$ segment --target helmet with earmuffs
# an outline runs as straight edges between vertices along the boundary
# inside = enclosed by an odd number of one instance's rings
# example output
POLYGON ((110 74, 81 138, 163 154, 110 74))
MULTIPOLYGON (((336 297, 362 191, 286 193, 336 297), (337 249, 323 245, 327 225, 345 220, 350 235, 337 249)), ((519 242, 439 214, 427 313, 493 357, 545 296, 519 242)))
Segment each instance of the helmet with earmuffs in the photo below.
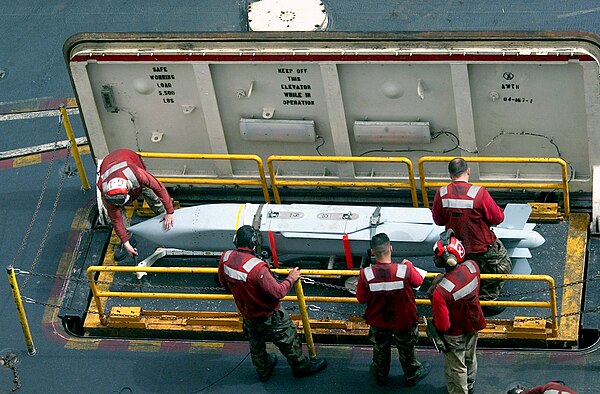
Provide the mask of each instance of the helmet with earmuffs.
POLYGON ((105 184, 104 189, 104 197, 107 202, 112 205, 121 206, 128 202, 130 197, 129 194, 130 182, 126 179, 117 177, 110 180, 105 184))
POLYGON ((243 247, 249 248, 253 250, 256 250, 259 244, 259 237, 256 230, 252 226, 248 225, 243 225, 237 230, 233 240, 233 242, 236 248, 243 247))
POLYGON ((440 239, 434 244, 433 249, 435 256, 439 257, 444 260, 445 264, 451 267, 453 267, 464 260, 466 253, 461 241, 456 238, 452 229, 449 229, 440 234, 440 239))

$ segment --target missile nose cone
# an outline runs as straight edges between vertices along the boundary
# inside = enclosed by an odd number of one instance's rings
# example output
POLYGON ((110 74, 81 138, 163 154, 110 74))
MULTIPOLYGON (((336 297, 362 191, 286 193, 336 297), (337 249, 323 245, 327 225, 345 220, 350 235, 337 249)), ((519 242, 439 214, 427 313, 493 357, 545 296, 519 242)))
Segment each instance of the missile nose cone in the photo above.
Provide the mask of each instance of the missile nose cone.
POLYGON ((542 235, 535 231, 532 231, 530 236, 528 238, 531 244, 530 248, 536 248, 540 246, 545 243, 545 239, 542 235))

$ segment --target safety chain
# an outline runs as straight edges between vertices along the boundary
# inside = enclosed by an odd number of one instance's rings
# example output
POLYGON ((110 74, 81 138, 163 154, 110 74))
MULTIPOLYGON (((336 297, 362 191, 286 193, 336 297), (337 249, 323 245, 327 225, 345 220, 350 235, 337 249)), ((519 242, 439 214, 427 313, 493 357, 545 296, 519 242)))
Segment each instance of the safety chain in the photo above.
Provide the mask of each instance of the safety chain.
POLYGON ((301 277, 301 281, 306 284, 319 286, 329 288, 346 291, 349 290, 344 286, 336 285, 317 281, 312 278, 308 277, 301 277))
MULTIPOLYGON (((63 170, 57 190, 56 198, 55 198, 52 210, 50 214, 48 222, 41 240, 40 245, 32 263, 29 270, 34 270, 40 258, 49 234, 58 205, 64 184, 67 174, 68 161, 70 154, 70 149, 67 149, 67 153, 65 159, 65 163, 63 167, 63 170)), ((25 288, 28 282, 27 277, 23 284, 23 288, 25 288)))
POLYGON ((42 305, 46 307, 49 307, 57 309, 62 309, 77 312, 84 312, 92 314, 99 314, 99 312, 90 310, 84 310, 55 304, 39 301, 38 301, 29 297, 22 296, 21 299, 22 298, 25 303, 32 304, 42 305))
MULTIPOLYGON (((336 285, 320 282, 312 278, 305 277, 301 277, 302 282, 306 284, 319 286, 341 290, 347 291, 347 287, 336 285)), ((534 289, 520 292, 508 293, 501 293, 500 296, 506 297, 511 296, 526 295, 531 294, 548 292, 550 288, 548 287, 541 287, 534 289)), ((600 274, 596 274, 596 275, 590 278, 576 281, 565 284, 559 285, 555 285, 553 288, 557 290, 564 288, 598 280, 600 280, 600 274)))
MULTIPOLYGON (((70 310, 76 312, 100 315, 98 311, 78 309, 35 300, 31 298, 22 296, 24 302, 31 304, 36 304, 58 309, 70 310)), ((600 313, 600 305, 599 307, 587 309, 586 310, 559 314, 555 316, 535 317, 526 318, 521 321, 551 320, 553 317, 558 318, 579 315, 583 315, 589 313, 600 313)), ((360 317, 361 314, 344 312, 336 310, 323 308, 314 304, 307 304, 307 310, 310 312, 324 312, 326 313, 344 315, 350 317, 360 317)), ((208 319, 227 318, 232 316, 231 314, 223 315, 215 315, 203 317, 208 319)), ((289 311, 295 311, 300 309, 297 305, 292 305, 283 308, 289 311)), ((126 317, 139 317, 134 315, 123 315, 126 317)))
MULTIPOLYGON (((200 290, 204 291, 211 290, 217 290, 225 292, 224 288, 218 286, 206 287, 185 286, 171 285, 159 285, 146 282, 135 283, 118 281, 117 279, 113 281, 94 281, 96 284, 113 285, 128 287, 143 287, 175 289, 192 290, 200 290)), ((22 274, 25 275, 36 276, 75 282, 88 284, 92 282, 85 278, 72 278, 62 275, 57 275, 35 272, 31 272, 15 269, 15 273, 18 275, 22 274)))
MULTIPOLYGON (((583 315, 589 313, 600 313, 600 305, 599 307, 587 309, 582 311, 571 312, 557 315, 556 316, 536 317, 526 318, 521 321, 551 320, 553 317, 556 318, 566 317, 576 315, 583 315)), ((354 313, 350 313, 333 310, 322 308, 316 305, 312 304, 307 304, 307 311, 318 312, 324 312, 335 313, 352 317, 358 317, 361 315, 354 313)), ((298 306, 293 305, 283 308, 290 311, 299 310, 298 306)))
MULTIPOLYGON (((55 153, 58 146, 58 138, 59 138, 62 121, 62 116, 60 116, 55 139, 54 148, 42 186, 39 198, 35 209, 34 210, 31 221, 27 229, 17 252, 13 258, 10 265, 14 266, 16 261, 21 255, 25 249, 26 245, 28 241, 40 210, 47 188, 50 175, 52 171, 53 164, 55 157, 55 153)), ((24 284, 25 286, 27 283, 27 277, 24 284)))
POLYGON ((16 385, 10 390, 13 392, 17 391, 22 385, 19 374, 17 370, 16 365, 18 361, 16 354, 12 352, 8 352, 8 353, 0 357, 0 366, 7 367, 12 371, 13 375, 13 383, 16 385))
MULTIPOLYGON (((554 317, 557 318, 566 317, 574 315, 582 315, 588 313, 596 313, 600 312, 600 307, 588 309, 581 311, 571 312, 554 316, 539 317, 535 317, 524 319, 525 321, 544 320, 550 320, 554 317)), ((307 284, 320 286, 343 290, 347 291, 346 287, 329 284, 317 281, 312 278, 301 277, 302 282, 307 284)), ((590 278, 572 282, 566 284, 553 286, 556 289, 566 288, 569 287, 600 279, 600 273, 590 278)), ((307 309, 310 311, 318 311, 334 313, 351 316, 357 316, 356 314, 324 309, 314 305, 307 305, 307 309)), ((547 292, 550 288, 542 288, 516 293, 502 293, 501 296, 510 296, 531 294, 543 292, 547 292)), ((297 309, 297 306, 292 306, 285 309, 293 310, 297 309)), ((424 298, 416 298, 419 299, 426 299, 424 298)))
MULTIPOLYGON (((591 282, 596 280, 600 280, 600 274, 597 274, 592 277, 588 279, 579 280, 564 284, 560 285, 555 285, 553 288, 556 290, 566 288, 572 286, 583 284, 587 282, 591 282)), ((550 290, 550 287, 540 288, 535 289, 527 291, 511 293, 501 293, 500 296, 506 297, 511 296, 524 295, 547 292, 550 290)))
MULTIPOLYGON (((199 287, 187 286, 165 285, 153 285, 149 283, 134 283, 115 281, 110 282, 102 281, 96 281, 97 284, 117 285, 141 288, 145 286, 155 288, 161 288, 180 289, 205 291, 210 290, 219 290, 224 292, 226 290, 218 286, 211 287, 199 287)), ((56 279, 67 280, 89 284, 89 279, 71 278, 65 276, 31 272, 15 269, 15 273, 56 279)), ((554 318, 566 317, 576 315, 582 315, 588 313, 596 313, 600 312, 600 307, 594 308, 552 316, 526 318, 525 321, 546 320, 550 320, 554 318)), ((100 312, 94 311, 84 310, 38 301, 28 297, 22 297, 24 302, 43 305, 49 307, 93 314, 97 314, 100 312)), ((323 312, 333 314, 337 314, 352 317, 360 316, 360 314, 344 312, 337 310, 323 308, 313 304, 307 304, 307 310, 311 312, 323 312)), ((301 277, 302 283, 340 290, 347 291, 347 287, 321 282, 309 277, 301 277)), ((582 280, 555 286, 556 289, 563 288, 580 284, 591 281, 600 279, 600 273, 591 278, 586 280, 582 280)), ((545 292, 549 290, 547 288, 515 293, 500 294, 503 296, 531 294, 539 292, 545 292)), ((294 311, 300 309, 295 305, 283 308, 290 311, 294 311)), ((206 318, 220 318, 231 317, 231 315, 215 315, 206 318)))
MULTIPOLYGON (((307 304, 306 306, 308 311, 313 312, 323 312, 327 313, 344 315, 350 317, 359 317, 360 315, 361 314, 344 312, 330 309, 326 309, 313 304, 307 304)), ((297 305, 294 305, 283 308, 289 311, 292 311, 299 310, 299 307, 297 305)))
MULTIPOLYGON (((75 312, 92 314, 93 315, 99 315, 100 313, 94 310, 86 310, 59 305, 40 301, 38 301, 28 297, 22 297, 23 301, 30 304, 36 304, 51 308, 67 310, 75 312)), ((206 316, 202 318, 209 319, 230 318, 235 315, 229 314, 216 315, 206 316)), ((120 314, 120 316, 131 318, 135 318, 140 317, 136 315, 132 315, 120 314)))
POLYGON ((600 313, 600 306, 597 306, 599 307, 587 309, 580 311, 566 313, 553 316, 539 317, 533 317, 522 319, 522 321, 534 321, 543 320, 550 321, 554 318, 558 319, 559 318, 578 315, 583 315, 589 313, 600 313))

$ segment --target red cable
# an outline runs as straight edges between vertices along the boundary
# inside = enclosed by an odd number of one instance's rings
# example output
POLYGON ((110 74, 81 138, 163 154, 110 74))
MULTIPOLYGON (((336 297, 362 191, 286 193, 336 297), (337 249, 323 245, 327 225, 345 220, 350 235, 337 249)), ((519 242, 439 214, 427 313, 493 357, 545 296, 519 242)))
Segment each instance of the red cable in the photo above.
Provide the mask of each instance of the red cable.
POLYGON ((344 234, 343 237, 343 244, 345 253, 347 268, 352 270, 353 266, 353 262, 350 245, 349 241, 348 234, 344 234))
POLYGON ((273 263, 275 267, 278 267, 279 265, 276 249, 274 237, 273 233, 270 229, 269 231, 269 238, 272 254, 273 259, 273 263))

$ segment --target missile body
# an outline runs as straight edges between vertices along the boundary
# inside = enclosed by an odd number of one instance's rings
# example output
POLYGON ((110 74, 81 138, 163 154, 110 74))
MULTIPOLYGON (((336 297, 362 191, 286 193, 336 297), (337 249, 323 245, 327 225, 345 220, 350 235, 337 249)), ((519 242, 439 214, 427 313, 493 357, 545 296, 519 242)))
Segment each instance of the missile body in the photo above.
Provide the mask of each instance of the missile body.
MULTIPOLYGON (((432 247, 445 227, 434 224, 430 209, 424 208, 357 206, 305 204, 236 204, 224 203, 201 205, 179 209, 175 213, 174 227, 167 231, 163 230, 160 216, 142 222, 128 228, 135 235, 146 239, 162 247, 196 251, 222 251, 234 248, 232 241, 236 230, 243 225, 252 225, 261 231, 263 249, 275 250, 280 259, 284 260, 286 256, 346 256, 348 246, 353 256, 365 256, 372 235, 383 232, 387 234, 392 242, 394 256, 432 256, 432 247)), ((529 215, 528 205, 513 204, 519 207, 520 217, 508 218, 508 212, 504 223, 493 229, 504 244, 512 257, 525 258, 531 257, 529 249, 538 247, 544 243, 544 238, 533 229, 534 225, 525 223, 529 215)))

